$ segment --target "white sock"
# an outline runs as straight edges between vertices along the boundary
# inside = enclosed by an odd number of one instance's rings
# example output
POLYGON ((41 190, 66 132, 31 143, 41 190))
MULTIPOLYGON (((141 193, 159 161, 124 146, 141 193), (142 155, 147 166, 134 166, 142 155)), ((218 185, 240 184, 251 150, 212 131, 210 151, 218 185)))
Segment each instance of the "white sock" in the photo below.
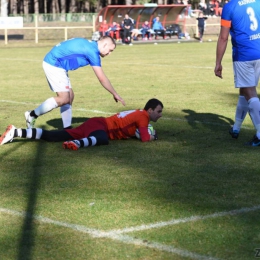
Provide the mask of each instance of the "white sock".
POLYGON ((239 96, 239 97, 236 110, 235 121, 233 128, 233 130, 241 131, 240 130, 241 126, 249 110, 249 105, 247 101, 244 96, 239 96))
POLYGON ((22 137, 22 130, 23 129, 19 128, 17 130, 17 137, 22 137))
POLYGON ((257 132, 256 134, 259 139, 260 139, 260 103, 259 98, 255 97, 252 98, 248 100, 249 107, 249 111, 251 118, 252 121, 254 125, 257 132))
POLYGON ((26 137, 24 138, 31 139, 35 139, 39 140, 41 138, 42 134, 42 129, 38 128, 33 128, 31 129, 26 129, 26 137))
POLYGON ((91 146, 95 146, 97 142, 96 137, 92 136, 89 136, 91 137, 81 139, 84 143, 84 147, 91 146))
POLYGON ((64 105, 60 107, 60 111, 63 123, 63 128, 67 128, 67 127, 71 126, 72 120, 72 106, 69 104, 65 104, 67 105, 64 105))
POLYGON ((34 110, 36 115, 39 116, 48 112, 49 112, 54 109, 58 107, 58 105, 54 97, 52 97, 43 102, 40 106, 35 109, 34 110))

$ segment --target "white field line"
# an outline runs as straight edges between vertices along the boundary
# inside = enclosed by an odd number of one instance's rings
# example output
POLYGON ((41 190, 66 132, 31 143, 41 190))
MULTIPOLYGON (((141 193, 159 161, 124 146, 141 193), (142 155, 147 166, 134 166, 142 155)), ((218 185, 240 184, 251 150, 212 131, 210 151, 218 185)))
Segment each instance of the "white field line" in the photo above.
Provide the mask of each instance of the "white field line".
POLYGON ((163 222, 159 222, 146 225, 142 225, 134 227, 132 227, 116 230, 111 230, 106 233, 113 234, 120 234, 132 232, 147 230, 155 228, 161 228, 167 226, 176 225, 178 224, 191 222, 221 217, 241 214, 250 212, 258 210, 260 210, 260 205, 259 205, 248 208, 244 208, 228 211, 214 213, 209 215, 201 216, 193 216, 185 218, 178 219, 174 219, 167 221, 163 222))
MULTIPOLYGON (((170 246, 164 245, 159 243, 131 237, 126 235, 124 235, 108 232, 101 231, 94 229, 88 228, 82 225, 78 225, 54 220, 40 216, 32 216, 32 218, 42 223, 51 224, 71 229, 78 232, 86 233, 91 236, 95 238, 107 238, 124 243, 133 245, 142 246, 162 251, 179 255, 183 257, 190 257, 191 259, 206 260, 219 260, 216 258, 202 255, 191 252, 181 249, 175 248, 174 246, 170 246)), ((31 217, 27 214, 25 212, 21 212, 4 208, 0 208, 0 212, 16 216, 23 217, 31 217)))
POLYGON ((123 233, 136 232, 155 228, 159 228, 178 224, 191 222, 227 216, 233 216, 246 213, 255 211, 260 209, 260 205, 228 211, 214 213, 209 215, 201 216, 194 216, 186 218, 178 219, 174 219, 169 221, 163 222, 159 222, 147 225, 143 225, 134 227, 126 228, 119 230, 101 231, 96 229, 88 228, 82 225, 78 225, 54 220, 40 216, 30 216, 24 212, 21 212, 4 208, 0 208, 0 212, 16 216, 25 217, 30 217, 34 219, 43 223, 51 224, 68 228, 80 232, 86 233, 93 237, 100 238, 107 238, 129 244, 135 244, 133 245, 143 246, 171 253, 177 254, 184 257, 190 257, 193 259, 210 259, 215 260, 216 258, 209 257, 190 252, 186 250, 178 249, 172 246, 169 246, 154 242, 135 238, 126 235, 122 235, 123 233))
MULTIPOLYGON (((104 114, 116 114, 113 112, 114 113, 110 112, 106 112, 97 110, 90 110, 82 108, 73 108, 73 110, 78 111, 82 111, 95 113, 104 114)), ((24 105, 29 105, 38 106, 39 104, 32 103, 28 102, 19 102, 8 100, 0 100, 0 102, 5 103, 10 103, 24 105)))
POLYGON ((0 58, 0 60, 13 61, 23 61, 21 62, 25 61, 38 62, 42 62, 42 60, 29 59, 25 59, 13 58, 0 58))
MULTIPOLYGON (((214 67, 212 66, 195 66, 179 65, 181 66, 174 64, 164 64, 160 63, 156 64, 152 63, 135 63, 137 62, 125 63, 124 61, 124 65, 144 66, 151 66, 162 67, 166 67, 170 66, 172 68, 184 68, 201 69, 207 69, 214 70, 214 67)), ((9 58, 0 58, 0 60, 15 61, 23 61, 38 62, 42 62, 42 60, 27 59, 9 58)), ((114 63, 118 64, 118 60, 112 60, 114 61, 110 61, 110 63, 114 63)), ((225 70, 228 70, 230 68, 225 68, 225 70)))
MULTIPOLYGON (((192 120, 194 121, 188 120, 187 120, 180 118, 174 118, 162 117, 161 120, 171 120, 185 122, 191 122, 200 124, 204 124, 221 126, 226 127, 226 125, 218 123, 212 122, 203 121, 192 120)), ((96 110, 92 110, 81 108, 73 108, 74 111, 83 111, 92 113, 112 115, 116 113, 114 112, 108 112, 96 110)), ((8 100, 0 100, 0 102, 5 103, 10 103, 24 105, 28 105, 38 106, 39 104, 32 103, 28 102, 20 102, 8 100)), ((249 127, 243 126, 240 128, 247 129, 253 129, 253 127, 249 127)))

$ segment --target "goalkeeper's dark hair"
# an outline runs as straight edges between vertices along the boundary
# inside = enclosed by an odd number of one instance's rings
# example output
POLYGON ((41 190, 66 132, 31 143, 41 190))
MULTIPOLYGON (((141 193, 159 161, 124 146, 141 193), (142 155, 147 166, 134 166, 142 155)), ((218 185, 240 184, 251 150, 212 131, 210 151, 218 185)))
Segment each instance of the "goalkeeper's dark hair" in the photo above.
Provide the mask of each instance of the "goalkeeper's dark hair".
POLYGON ((144 108, 144 110, 145 110, 147 111, 150 107, 153 111, 159 104, 163 109, 163 105, 161 101, 157 99, 153 98, 154 99, 150 99, 146 104, 144 108))
POLYGON ((116 43, 115 39, 110 36, 103 36, 101 37, 100 37, 99 41, 107 39, 110 39, 113 45, 114 44, 116 48, 116 43))

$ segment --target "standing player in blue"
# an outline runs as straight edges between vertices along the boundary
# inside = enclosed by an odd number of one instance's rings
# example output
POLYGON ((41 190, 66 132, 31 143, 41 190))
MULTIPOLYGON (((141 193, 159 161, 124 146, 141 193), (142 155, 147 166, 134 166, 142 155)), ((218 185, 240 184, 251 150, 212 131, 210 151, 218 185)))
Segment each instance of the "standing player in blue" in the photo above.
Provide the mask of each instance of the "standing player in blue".
POLYGON ((70 80, 68 75, 68 71, 77 69, 89 65, 91 66, 95 74, 104 88, 112 94, 116 102, 120 101, 124 105, 126 105, 124 101, 117 93, 101 68, 101 57, 105 57, 111 53, 116 47, 115 41, 109 36, 105 36, 100 38, 97 42, 81 38, 74 38, 57 44, 45 57, 43 63, 43 68, 51 90, 57 94, 57 97, 52 97, 43 102, 40 106, 33 110, 25 112, 25 116, 27 128, 32 128, 34 126, 36 118, 60 106, 60 110, 64 129, 71 128, 72 118, 72 104, 74 97, 74 93, 72 89, 70 80))
POLYGON ((256 134, 251 141, 246 144, 252 146, 260 146, 260 102, 257 93, 256 88, 258 84, 260 75, 260 0, 232 0, 223 7, 221 19, 221 28, 216 51, 216 58, 215 75, 222 78, 222 67, 221 63, 227 46, 229 34, 230 33, 232 42, 233 52, 233 59, 234 81, 235 87, 239 89, 239 97, 237 105, 234 125, 229 132, 232 137, 237 139, 238 138, 241 126, 248 112, 256 130, 256 134))

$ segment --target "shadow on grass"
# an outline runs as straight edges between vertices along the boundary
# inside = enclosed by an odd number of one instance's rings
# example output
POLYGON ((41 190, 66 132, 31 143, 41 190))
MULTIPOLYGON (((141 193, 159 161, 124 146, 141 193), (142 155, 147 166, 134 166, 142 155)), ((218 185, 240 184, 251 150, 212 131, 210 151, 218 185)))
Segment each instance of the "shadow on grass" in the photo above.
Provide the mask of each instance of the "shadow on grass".
MULTIPOLYGON (((59 129, 63 129, 62 119, 60 118, 55 118, 57 119, 52 119, 46 122, 49 125, 55 128, 59 129)), ((72 121, 73 127, 75 127, 81 124, 89 119, 88 117, 73 117, 72 121)))
POLYGON ((27 200, 27 204, 25 210, 26 214, 23 223, 22 230, 19 243, 19 249, 18 253, 17 260, 28 260, 32 259, 32 252, 34 247, 36 234, 36 230, 35 230, 33 217, 35 214, 35 210, 37 206, 37 202, 38 192, 40 186, 41 178, 41 174, 38 167, 41 161, 41 155, 45 153, 43 147, 39 142, 35 155, 33 162, 34 162, 29 168, 33 169, 30 175, 30 181, 27 185, 27 193, 28 195, 27 200))
MULTIPOLYGON (((177 116, 170 113, 164 117, 170 116, 170 120, 160 120, 153 126, 158 130, 159 140, 145 145, 140 142, 122 141, 113 141, 107 147, 85 148, 89 150, 87 157, 83 149, 76 153, 68 151, 66 159, 62 160, 63 167, 70 171, 69 165, 80 163, 83 167, 91 162, 98 162, 106 170, 101 185, 98 181, 99 176, 92 173, 92 178, 98 183, 87 183, 73 192, 79 197, 84 193, 91 197, 95 192, 98 200, 110 195, 108 210, 117 203, 131 204, 134 208, 126 222, 138 217, 137 224, 143 221, 150 214, 149 222, 177 217, 185 217, 200 214, 204 215, 223 210, 237 209, 242 207, 255 205, 259 201, 256 197, 257 189, 254 185, 257 179, 256 165, 252 164, 253 160, 246 160, 241 165, 239 161, 241 157, 252 158, 248 155, 248 149, 238 150, 238 146, 234 145, 227 133, 221 134, 222 129, 229 127, 232 122, 230 118, 221 115, 209 113, 201 113, 188 109, 183 109, 185 119, 180 121, 173 119, 177 116), (154 207, 144 206, 144 211, 135 212, 135 208, 143 203, 142 196, 146 197, 147 202, 151 203, 154 207), (121 187, 125 187, 122 198, 115 198, 114 195, 122 192, 121 187), (129 171, 123 172, 127 168, 132 169, 134 174, 140 175, 135 177, 129 174, 129 171), (96 191, 102 188, 101 193, 96 191), (172 132, 178 133, 173 136, 172 132), (191 132, 188 125, 192 128, 191 132)), ((20 243, 18 260, 30 260, 36 234, 32 220, 30 216, 34 215, 37 202, 38 189, 41 181, 39 171, 35 170, 42 159, 41 154, 45 152, 40 143, 34 159, 35 165, 32 165, 31 180, 28 186, 28 199, 26 211, 29 215, 25 217, 20 243)), ((57 118, 46 122, 53 127, 62 128, 61 118, 57 118)), ((80 182, 75 178, 72 183, 66 184, 74 190, 80 182)), ((89 118, 73 118, 73 124, 80 124, 89 118)), ((89 213, 89 217, 93 219, 97 216, 89 211, 84 203, 83 209, 89 213)), ((125 206, 117 206, 116 211, 120 210, 125 206)), ((50 176, 52 181, 55 176, 50 176)))
POLYGON ((198 122, 202 123, 211 128, 214 128, 216 125, 221 126, 229 126, 233 124, 234 122, 233 120, 227 117, 221 115, 210 113, 197 113, 196 111, 188 109, 183 109, 182 111, 186 113, 185 118, 186 118, 188 123, 194 128, 196 128, 196 122, 198 122))

